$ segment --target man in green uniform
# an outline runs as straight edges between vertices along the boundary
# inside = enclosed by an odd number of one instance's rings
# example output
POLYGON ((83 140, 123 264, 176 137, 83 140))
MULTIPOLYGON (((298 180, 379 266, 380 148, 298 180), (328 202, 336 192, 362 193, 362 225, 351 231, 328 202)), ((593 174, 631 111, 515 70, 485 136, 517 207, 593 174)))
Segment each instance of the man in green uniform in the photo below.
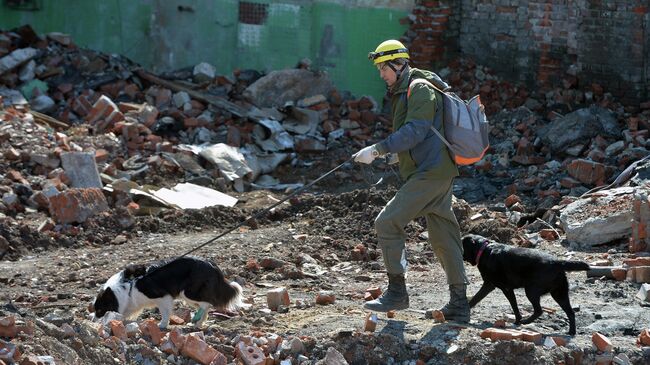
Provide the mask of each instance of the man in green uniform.
POLYGON ((408 49, 398 40, 386 40, 368 55, 378 69, 381 78, 386 82, 392 105, 393 133, 379 143, 363 148, 354 155, 355 161, 368 164, 378 157, 390 153, 397 153, 400 173, 405 182, 376 218, 375 226, 389 281, 388 288, 381 297, 365 303, 364 309, 382 312, 409 308, 409 300, 405 280, 407 265, 405 245, 406 236, 404 228, 414 218, 422 216, 426 217, 429 241, 445 272, 450 292, 450 301, 441 309, 447 320, 468 322, 470 315, 466 294, 467 277, 464 270, 459 226, 452 209, 452 194, 453 180, 459 173, 445 144, 430 128, 435 128, 444 135, 442 119, 442 95, 426 83, 413 81, 419 79, 435 80, 438 85, 446 85, 434 72, 408 67, 408 49))

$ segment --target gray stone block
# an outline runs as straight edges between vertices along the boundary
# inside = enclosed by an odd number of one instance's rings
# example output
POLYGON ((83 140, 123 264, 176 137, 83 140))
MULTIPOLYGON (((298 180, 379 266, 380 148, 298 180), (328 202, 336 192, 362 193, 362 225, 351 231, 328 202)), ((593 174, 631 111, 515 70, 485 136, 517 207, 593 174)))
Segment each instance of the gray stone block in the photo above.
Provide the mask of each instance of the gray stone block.
POLYGON ((94 153, 88 152, 70 152, 61 154, 61 162, 66 174, 71 180, 72 187, 77 188, 102 188, 103 186, 100 178, 95 160, 94 153))

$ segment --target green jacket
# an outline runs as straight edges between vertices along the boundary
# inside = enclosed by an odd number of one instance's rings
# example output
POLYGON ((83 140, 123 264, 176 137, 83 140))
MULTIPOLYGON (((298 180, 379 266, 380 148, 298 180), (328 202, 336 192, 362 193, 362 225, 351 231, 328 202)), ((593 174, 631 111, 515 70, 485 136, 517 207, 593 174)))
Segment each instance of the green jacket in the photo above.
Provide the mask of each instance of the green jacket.
POLYGON ((407 99, 409 81, 416 78, 435 79, 437 84, 444 83, 435 73, 410 67, 408 75, 402 76, 393 90, 391 98, 392 107, 393 133, 375 146, 381 154, 390 153, 398 153, 400 172, 403 179, 407 180, 415 173, 425 172, 427 176, 437 179, 446 179, 458 176, 458 170, 450 155, 447 147, 431 129, 432 125, 444 135, 444 129, 442 121, 442 96, 438 91, 423 83, 413 85, 410 95, 407 99))

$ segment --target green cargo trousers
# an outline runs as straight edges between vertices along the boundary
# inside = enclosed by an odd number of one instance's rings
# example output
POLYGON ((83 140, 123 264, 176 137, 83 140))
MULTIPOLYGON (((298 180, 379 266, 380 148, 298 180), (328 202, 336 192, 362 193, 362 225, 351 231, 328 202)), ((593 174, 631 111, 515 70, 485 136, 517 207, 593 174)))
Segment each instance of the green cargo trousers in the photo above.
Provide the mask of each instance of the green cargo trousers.
POLYGON ((417 173, 409 178, 382 210, 375 220, 375 226, 386 269, 389 274, 405 273, 407 265, 405 244, 406 234, 404 229, 409 222, 418 217, 425 215, 429 237, 429 241, 445 272, 447 277, 448 284, 468 284, 463 263, 463 250, 460 237, 460 229, 452 208, 452 196, 453 178, 447 179, 434 179, 423 173, 417 173))

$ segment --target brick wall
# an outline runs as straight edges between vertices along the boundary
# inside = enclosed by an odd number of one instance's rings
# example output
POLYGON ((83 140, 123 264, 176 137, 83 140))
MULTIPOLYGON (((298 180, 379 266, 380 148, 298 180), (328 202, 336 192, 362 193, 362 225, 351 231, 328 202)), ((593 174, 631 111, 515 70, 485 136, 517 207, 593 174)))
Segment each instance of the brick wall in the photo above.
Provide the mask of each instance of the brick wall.
POLYGON ((600 89, 597 84, 626 102, 638 102, 650 97, 650 7, 647 0, 616 0, 606 1, 584 0, 448 0, 434 1, 418 0, 413 10, 410 29, 402 39, 412 47, 415 66, 436 69, 460 55, 471 58, 511 80, 523 82, 534 88, 566 87, 593 88, 597 93, 600 89))

